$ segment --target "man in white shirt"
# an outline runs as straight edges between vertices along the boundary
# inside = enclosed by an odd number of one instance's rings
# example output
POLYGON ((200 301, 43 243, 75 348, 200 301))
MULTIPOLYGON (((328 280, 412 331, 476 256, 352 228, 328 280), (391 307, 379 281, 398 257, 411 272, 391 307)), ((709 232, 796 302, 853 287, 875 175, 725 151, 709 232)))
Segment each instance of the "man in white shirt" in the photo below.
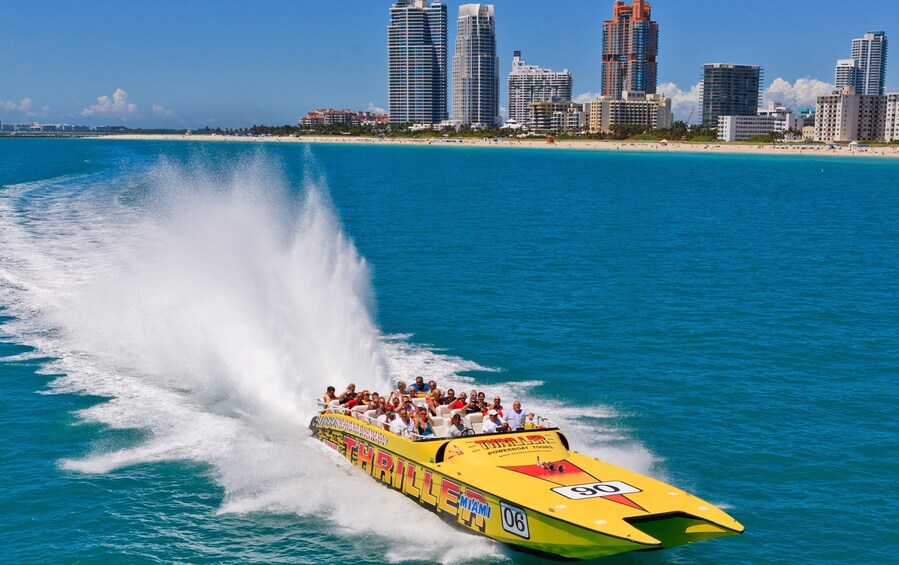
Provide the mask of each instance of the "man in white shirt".
POLYGON ((465 431, 465 427, 462 423, 460 414, 452 414, 451 423, 449 429, 449 437, 461 437, 465 431))
POLYGON ((511 431, 518 431, 523 429, 525 419, 527 414, 522 410, 520 402, 521 401, 515 400, 512 405, 512 409, 504 411, 505 420, 508 424, 511 431))
POLYGON ((390 430, 395 421, 398 419, 392 405, 387 404, 385 408, 383 413, 377 417, 377 420, 383 424, 384 429, 390 430))
POLYGON ((496 433, 509 431, 509 425, 500 418, 497 411, 493 409, 488 411, 488 419, 483 424, 483 433, 496 433))
POLYGON ((396 433, 405 437, 412 437, 415 425, 407 411, 402 410, 399 417, 391 425, 391 429, 396 433))

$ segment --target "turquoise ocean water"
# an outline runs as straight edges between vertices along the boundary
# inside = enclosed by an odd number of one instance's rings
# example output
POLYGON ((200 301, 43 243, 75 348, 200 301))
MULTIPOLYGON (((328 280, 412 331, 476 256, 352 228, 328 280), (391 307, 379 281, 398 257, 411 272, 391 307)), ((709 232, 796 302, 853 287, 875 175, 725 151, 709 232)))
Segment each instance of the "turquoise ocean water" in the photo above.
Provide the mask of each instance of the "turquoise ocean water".
POLYGON ((899 162, 886 160, 448 147, 0 139, 0 485, 0 560, 4 563, 111 563, 534 562, 538 560, 450 529, 429 513, 340 465, 306 437, 313 399, 329 384, 357 383, 386 390, 386 381, 421 374, 456 387, 480 388, 557 417, 578 449, 676 484, 728 510, 748 528, 745 534, 666 551, 613 557, 607 563, 882 563, 895 561, 899 456, 899 162))

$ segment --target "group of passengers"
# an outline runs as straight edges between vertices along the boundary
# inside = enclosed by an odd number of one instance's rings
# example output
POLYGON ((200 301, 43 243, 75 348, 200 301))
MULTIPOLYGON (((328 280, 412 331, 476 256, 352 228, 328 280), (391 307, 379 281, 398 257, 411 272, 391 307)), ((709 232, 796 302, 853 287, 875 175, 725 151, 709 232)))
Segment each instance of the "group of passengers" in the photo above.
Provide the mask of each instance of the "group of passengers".
POLYGON ((453 388, 442 391, 434 379, 424 383, 423 377, 418 376, 410 387, 402 380, 398 381, 396 389, 386 396, 367 390, 357 391, 353 382, 338 396, 333 386, 328 386, 326 392, 321 398, 325 405, 335 402, 348 411, 361 406, 372 413, 385 429, 407 437, 424 438, 435 435, 432 417, 440 416, 440 406, 447 406, 452 412, 448 429, 448 437, 459 437, 466 434, 468 429, 463 422, 463 415, 478 413, 483 415, 483 433, 495 433, 537 428, 534 413, 525 413, 516 399, 509 410, 503 407, 500 396, 494 396, 492 402, 487 402, 485 393, 472 389, 467 395, 463 390, 457 397, 453 388), (423 406, 412 401, 416 398, 424 398, 423 406))

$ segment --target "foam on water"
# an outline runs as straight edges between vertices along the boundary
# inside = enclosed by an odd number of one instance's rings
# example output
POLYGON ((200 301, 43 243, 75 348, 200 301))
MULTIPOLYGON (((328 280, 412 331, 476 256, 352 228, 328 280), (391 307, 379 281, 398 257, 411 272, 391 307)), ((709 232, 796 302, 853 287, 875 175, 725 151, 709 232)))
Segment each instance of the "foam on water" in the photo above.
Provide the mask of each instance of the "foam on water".
MULTIPOLYGON (((373 318, 374 298, 368 267, 341 226, 327 195, 327 187, 307 150, 307 174, 300 194, 291 190, 277 162, 261 153, 217 169, 198 158, 186 164, 161 161, 128 172, 57 180, 14 187, 0 192, 0 301, 12 318, 1 327, 7 338, 35 347, 34 353, 16 357, 52 357, 42 371, 57 376, 50 390, 90 394, 111 398, 79 412, 81 419, 114 428, 146 431, 145 439, 124 449, 102 449, 60 462, 65 470, 102 474, 139 463, 179 460, 205 462, 226 494, 220 512, 280 512, 325 516, 340 528, 395 540, 396 526, 383 516, 404 515, 415 524, 424 543, 389 545, 385 558, 396 561, 412 558, 444 561, 503 556, 502 549, 488 541, 452 531, 435 516, 387 489, 373 488, 370 479, 339 464, 305 432, 316 399, 328 384, 339 386, 351 381, 384 392, 397 380, 422 375, 459 390, 481 387, 465 371, 497 371, 413 342, 410 335, 382 335, 373 318)), ((528 410, 552 414, 582 450, 643 472, 653 470, 654 457, 616 425, 616 412, 599 406, 586 417, 581 409, 528 396, 539 380, 490 386, 508 404, 520 397, 528 410)))

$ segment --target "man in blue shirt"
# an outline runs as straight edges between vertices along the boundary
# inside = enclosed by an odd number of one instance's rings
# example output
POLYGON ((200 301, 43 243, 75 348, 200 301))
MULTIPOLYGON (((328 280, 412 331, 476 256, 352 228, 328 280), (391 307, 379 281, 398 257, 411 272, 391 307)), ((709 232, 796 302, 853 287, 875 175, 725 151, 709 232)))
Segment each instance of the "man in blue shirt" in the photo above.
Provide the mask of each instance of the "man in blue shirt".
POLYGON ((430 391, 430 386, 426 383, 424 381, 422 376, 417 376, 415 382, 411 386, 412 391, 416 396, 420 396, 425 394, 430 391))

